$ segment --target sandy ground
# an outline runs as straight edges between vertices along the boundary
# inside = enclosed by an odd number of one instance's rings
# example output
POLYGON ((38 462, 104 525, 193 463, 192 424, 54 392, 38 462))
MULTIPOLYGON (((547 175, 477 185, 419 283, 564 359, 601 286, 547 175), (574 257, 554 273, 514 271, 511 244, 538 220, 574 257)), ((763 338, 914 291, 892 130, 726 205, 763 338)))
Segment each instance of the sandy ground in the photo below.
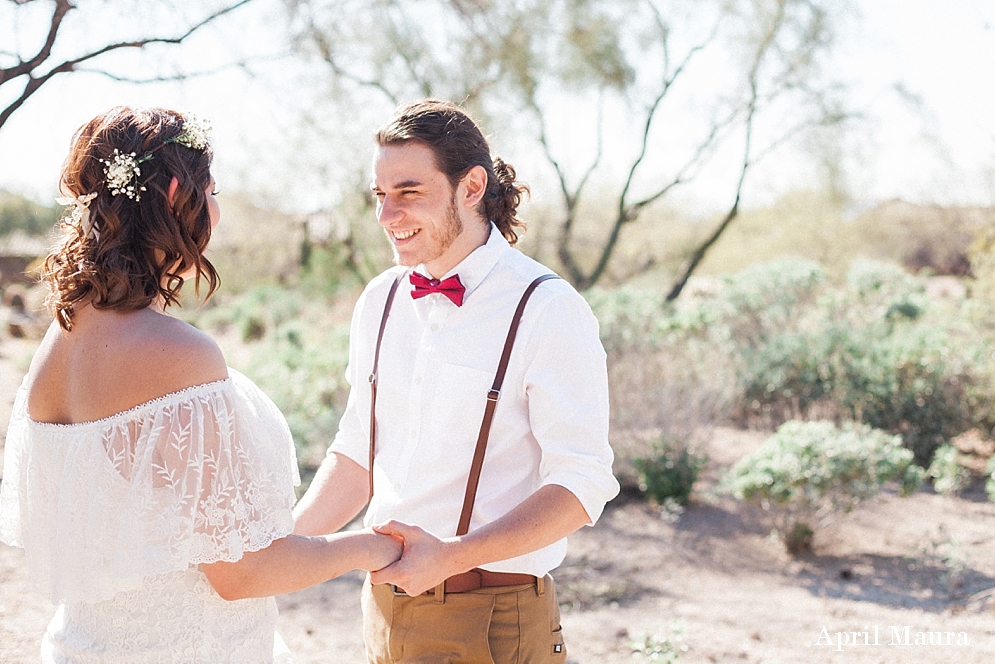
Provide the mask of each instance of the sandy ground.
MULTIPOLYGON (((722 469, 760 444, 761 434, 722 429, 713 432, 709 446, 710 464, 689 508, 676 519, 626 494, 610 504, 599 523, 572 536, 567 560, 555 573, 571 663, 604 664, 650 660, 633 651, 633 642, 651 635, 681 639, 680 662, 821 663, 985 663, 995 660, 995 602, 986 591, 995 587, 995 509, 978 489, 959 499, 922 491, 909 498, 887 496, 862 506, 817 537, 815 554, 792 559, 770 535, 755 511, 710 491, 722 469), (910 645, 895 644, 897 631, 903 643, 907 626, 910 645), (844 646, 838 633, 847 633, 844 646)), ((279 599, 279 629, 300 663, 362 662, 359 603, 360 575, 349 575, 279 599)), ((53 611, 44 598, 30 593, 22 551, 0 545, 0 663, 38 662, 38 642, 53 611)), ((5 426, 14 392, 32 349, 31 344, 5 340, 0 347, 0 425, 5 426)))

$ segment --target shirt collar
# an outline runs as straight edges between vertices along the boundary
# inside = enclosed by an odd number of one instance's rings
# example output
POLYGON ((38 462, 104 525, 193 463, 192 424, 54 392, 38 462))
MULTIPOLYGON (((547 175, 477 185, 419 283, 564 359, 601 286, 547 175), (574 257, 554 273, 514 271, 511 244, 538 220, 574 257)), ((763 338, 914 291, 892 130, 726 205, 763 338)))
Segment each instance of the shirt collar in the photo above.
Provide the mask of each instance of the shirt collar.
MULTIPOLYGON (((445 279, 456 273, 465 288, 464 301, 478 287, 504 254, 511 249, 510 245, 494 224, 490 222, 490 234, 485 244, 479 246, 440 279, 445 279)), ((423 274, 428 274, 423 264, 415 269, 423 274)))

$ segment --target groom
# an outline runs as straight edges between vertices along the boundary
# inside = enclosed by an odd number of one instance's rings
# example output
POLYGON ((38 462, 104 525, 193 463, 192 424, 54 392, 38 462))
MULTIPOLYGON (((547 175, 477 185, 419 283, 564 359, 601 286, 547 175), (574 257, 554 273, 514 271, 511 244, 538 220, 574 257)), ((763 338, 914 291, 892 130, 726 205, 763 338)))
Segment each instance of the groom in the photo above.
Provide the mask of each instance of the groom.
POLYGON ((581 296, 562 279, 534 280, 552 272, 512 247, 522 226, 515 211, 527 189, 516 182, 513 168, 492 156, 480 130, 462 109, 448 102, 426 100, 403 107, 376 135, 372 188, 377 198, 376 215, 392 246, 398 266, 373 279, 357 302, 352 322, 347 376, 352 388, 340 429, 316 477, 295 511, 297 534, 321 534, 341 529, 370 501, 365 519, 381 532, 404 538, 402 559, 371 575, 363 591, 364 633, 370 663, 565 662, 554 584, 547 573, 564 559, 567 534, 594 523, 617 490, 608 438, 608 399, 605 354, 599 340, 597 321, 581 296), (525 290, 530 289, 515 336, 508 333, 525 290), (504 384, 495 389, 499 365, 503 365, 504 384))

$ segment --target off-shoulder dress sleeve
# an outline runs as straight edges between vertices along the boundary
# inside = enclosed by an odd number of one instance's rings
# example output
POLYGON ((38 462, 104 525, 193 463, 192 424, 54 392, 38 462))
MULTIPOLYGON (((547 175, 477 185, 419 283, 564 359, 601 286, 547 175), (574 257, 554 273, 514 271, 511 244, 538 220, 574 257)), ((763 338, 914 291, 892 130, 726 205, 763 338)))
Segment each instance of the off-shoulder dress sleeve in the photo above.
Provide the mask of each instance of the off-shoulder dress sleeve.
POLYGON ((27 418, 22 390, 8 431, 4 480, 0 488, 0 534, 6 542, 24 547, 33 585, 56 601, 101 601, 123 590, 138 588, 144 576, 180 570, 202 563, 239 560, 246 552, 262 549, 293 531, 292 509, 299 477, 291 434, 280 411, 250 380, 232 370, 229 379, 183 390, 97 422, 65 426, 36 423, 27 418))

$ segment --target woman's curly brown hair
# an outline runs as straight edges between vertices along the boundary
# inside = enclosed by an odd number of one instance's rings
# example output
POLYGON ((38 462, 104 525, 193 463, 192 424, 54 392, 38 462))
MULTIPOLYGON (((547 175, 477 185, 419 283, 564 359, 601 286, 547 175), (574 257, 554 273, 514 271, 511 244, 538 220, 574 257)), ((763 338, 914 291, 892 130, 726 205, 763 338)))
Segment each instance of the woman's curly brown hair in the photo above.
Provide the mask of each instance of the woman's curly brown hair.
POLYGON ((70 152, 61 175, 60 189, 66 194, 79 198, 94 192, 98 195, 89 203, 90 220, 97 232, 88 234, 70 216, 62 220, 59 244, 46 259, 44 278, 49 288, 48 302, 62 328, 71 331, 74 306, 88 303, 96 308, 122 311, 141 310, 159 299, 167 306, 177 303, 183 275, 193 269, 198 296, 202 277, 208 285, 205 301, 217 289, 220 280, 213 266, 204 256, 212 231, 206 191, 211 181, 210 169, 213 155, 210 145, 201 151, 168 141, 182 134, 184 119, 180 113, 168 109, 115 107, 87 122, 73 136, 70 152), (152 157, 141 162, 138 186, 145 188, 137 202, 125 195, 111 196, 101 160, 110 161, 116 148, 121 153, 152 157), (168 191, 173 177, 179 181, 170 204, 168 191))

